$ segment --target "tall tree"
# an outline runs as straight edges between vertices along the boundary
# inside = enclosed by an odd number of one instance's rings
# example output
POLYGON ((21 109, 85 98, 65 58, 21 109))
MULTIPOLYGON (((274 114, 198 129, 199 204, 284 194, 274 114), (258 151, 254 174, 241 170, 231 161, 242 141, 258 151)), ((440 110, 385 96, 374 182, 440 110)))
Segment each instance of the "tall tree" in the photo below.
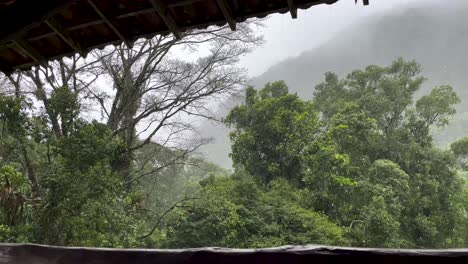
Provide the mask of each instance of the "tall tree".
MULTIPOLYGON (((314 101, 323 118, 324 124, 331 132, 338 149, 350 158, 348 177, 359 182, 354 196, 356 205, 361 205, 366 214, 361 217, 356 211, 347 213, 348 221, 354 221, 374 215, 381 216, 380 220, 369 218, 362 222, 367 232, 387 232, 380 234, 374 233, 370 236, 379 237, 380 244, 377 240, 366 242, 365 246, 386 246, 447 247, 451 237, 455 236, 456 221, 460 213, 456 207, 452 206, 461 190, 461 183, 454 170, 455 163, 450 154, 433 147, 431 128, 446 126, 455 112, 455 106, 461 101, 450 86, 435 87, 429 94, 415 100, 415 95, 423 83, 420 65, 415 62, 398 59, 389 66, 369 66, 364 70, 354 71, 341 81, 333 72, 327 74, 324 82, 317 86, 314 101), (402 186, 410 186, 411 195, 400 192, 408 189, 402 186), (373 201, 373 205, 366 205, 366 201, 373 201), (393 183, 389 182, 383 175, 392 179, 393 183), (397 187, 391 185, 397 183, 401 186, 397 187), (389 225, 387 231, 382 227, 389 225)), ((358 231, 360 223, 352 226, 358 231)))
POLYGON ((99 58, 100 73, 111 81, 113 88, 112 95, 107 91, 99 93, 93 90, 93 96, 100 104, 106 116, 109 128, 122 138, 128 147, 125 158, 117 164, 115 169, 123 175, 128 183, 135 179, 129 177, 134 151, 151 142, 167 147, 183 149, 182 156, 193 151, 206 141, 191 142, 186 140, 181 144, 182 136, 186 137, 196 129, 190 120, 194 117, 213 118, 210 108, 215 107, 213 100, 231 95, 237 92, 246 79, 245 71, 237 66, 238 60, 262 40, 251 29, 249 24, 239 25, 238 30, 233 32, 225 27, 187 32, 181 41, 169 36, 159 36, 152 39, 139 41, 131 50, 121 46, 107 50, 95 52, 95 56, 99 58), (184 59, 177 53, 185 53, 204 48, 204 55, 184 59))
POLYGON ((251 174, 259 177, 260 181, 266 184, 278 177, 284 177, 296 185, 302 184, 304 170, 302 161, 303 157, 301 152, 307 145, 317 141, 317 137, 319 133, 319 126, 318 115, 314 112, 311 104, 300 100, 298 96, 288 93, 288 88, 284 82, 278 81, 267 85, 258 92, 251 87, 246 90, 246 100, 245 104, 234 108, 226 118, 226 123, 235 128, 230 135, 232 142, 232 150, 231 157, 235 165, 241 165, 251 174))

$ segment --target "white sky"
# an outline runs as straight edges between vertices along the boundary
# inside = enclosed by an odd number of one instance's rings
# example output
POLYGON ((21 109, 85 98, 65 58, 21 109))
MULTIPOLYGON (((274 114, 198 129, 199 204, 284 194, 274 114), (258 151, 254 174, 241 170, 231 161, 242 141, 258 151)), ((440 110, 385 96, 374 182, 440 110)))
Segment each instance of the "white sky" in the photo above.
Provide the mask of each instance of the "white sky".
POLYGON ((242 65, 247 68, 251 77, 259 75, 275 64, 289 57, 299 56, 302 52, 309 50, 321 44, 357 20, 363 19, 372 14, 377 14, 390 8, 401 8, 405 6, 428 2, 428 0, 370 0, 370 6, 363 6, 362 0, 356 5, 354 0, 342 0, 332 5, 328 5, 324 4, 312 7, 306 10, 299 10, 298 18, 293 20, 289 13, 271 15, 264 23, 263 34, 265 37, 265 44, 257 49, 242 60, 242 65))

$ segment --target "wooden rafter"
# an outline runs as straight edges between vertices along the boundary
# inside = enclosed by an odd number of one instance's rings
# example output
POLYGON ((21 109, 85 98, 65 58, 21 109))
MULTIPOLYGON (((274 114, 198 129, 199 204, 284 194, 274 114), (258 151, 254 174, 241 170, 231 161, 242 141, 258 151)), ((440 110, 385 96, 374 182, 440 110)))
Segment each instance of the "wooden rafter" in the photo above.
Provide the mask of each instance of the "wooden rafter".
POLYGON ((52 18, 49 19, 44 22, 63 40, 72 48, 78 53, 82 56, 85 57, 86 55, 84 51, 82 50, 81 46, 78 42, 74 40, 69 31, 60 24, 56 19, 52 18))
POLYGON ((217 3, 231 29, 231 30, 235 31, 236 29, 236 22, 234 18, 233 17, 232 13, 226 0, 217 0, 217 3))
POLYGON ((111 20, 111 19, 106 16, 92 0, 88 0, 88 2, 90 5, 94 10, 101 18, 112 30, 127 46, 127 47, 131 48, 132 46, 131 42, 128 41, 117 28, 111 20))
POLYGON ((44 58, 39 52, 26 41, 23 39, 19 38, 17 39, 12 41, 14 44, 16 48, 17 48, 23 53, 27 56, 35 61, 35 63, 40 64, 44 64, 46 60, 44 58))
POLYGON ((288 4, 288 7, 290 11, 290 13, 293 19, 296 19, 297 17, 297 7, 294 5, 293 0, 287 0, 288 4))
POLYGON ((168 10, 166 6, 159 0, 150 0, 151 3, 156 10, 158 14, 164 22, 168 28, 174 35, 177 39, 181 39, 181 31, 173 18, 167 11, 168 10))

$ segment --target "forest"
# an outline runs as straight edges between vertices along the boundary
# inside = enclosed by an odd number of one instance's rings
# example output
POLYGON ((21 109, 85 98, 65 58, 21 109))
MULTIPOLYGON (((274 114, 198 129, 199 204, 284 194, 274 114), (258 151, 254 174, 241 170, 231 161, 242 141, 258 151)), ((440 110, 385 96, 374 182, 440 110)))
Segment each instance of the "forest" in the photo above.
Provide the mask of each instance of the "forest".
POLYGON ((213 246, 236 248, 253 248, 313 244, 344 246, 396 248, 451 248, 468 247, 468 137, 461 138, 444 147, 435 144, 433 130, 448 126, 462 100, 449 84, 434 87, 421 95, 421 88, 427 79, 422 73, 422 66, 415 61, 398 58, 384 66, 370 65, 342 76, 326 71, 321 83, 309 85, 315 91, 312 99, 304 99, 293 93, 283 80, 267 83, 262 87, 246 87, 247 72, 237 65, 240 58, 263 42, 247 23, 234 32, 222 27, 187 32, 180 41, 166 35, 140 41, 132 48, 117 46, 95 51, 86 58, 75 56, 3 77, 0 84, 0 241, 11 243, 35 243, 64 246, 131 248, 187 248, 213 246), (199 148, 210 141, 196 130, 199 119, 224 124, 230 128, 232 170, 223 169, 198 153, 199 148), (244 100, 220 120, 212 113, 217 103, 239 97, 244 100), (195 51, 201 44, 208 49, 198 57, 177 58, 174 53, 195 51))

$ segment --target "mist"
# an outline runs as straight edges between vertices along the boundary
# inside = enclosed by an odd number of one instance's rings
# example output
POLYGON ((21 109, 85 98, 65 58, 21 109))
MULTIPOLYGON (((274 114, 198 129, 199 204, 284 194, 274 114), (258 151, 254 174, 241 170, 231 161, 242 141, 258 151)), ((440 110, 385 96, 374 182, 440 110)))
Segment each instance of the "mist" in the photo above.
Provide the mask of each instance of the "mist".
MULTIPOLYGON (((436 143, 443 147, 464 135, 468 129, 468 108, 466 104, 468 97, 467 81, 468 57, 466 50, 468 43, 468 24, 465 19, 468 15, 468 2, 460 0, 447 2, 414 0, 415 1, 372 1, 369 6, 355 5, 353 1, 341 1, 331 6, 323 5, 300 12, 298 20, 291 20, 289 14, 276 15, 266 20, 263 30, 267 43, 244 59, 243 63, 253 77, 249 83, 258 89, 268 82, 283 80, 288 84, 290 91, 305 99, 309 99, 313 96, 314 86, 322 81, 325 72, 333 71, 341 77, 355 69, 360 69, 371 64, 384 66, 401 57, 407 60, 415 60, 422 65, 424 75, 427 79, 421 92, 426 92, 434 86, 447 84, 453 86, 462 101, 458 108, 458 113, 449 126, 441 130, 434 131, 436 143)), ((222 125, 206 122, 201 126, 202 134, 214 139, 213 143, 206 146, 202 150, 208 159, 226 168, 230 168, 232 164, 229 158, 230 144, 228 137, 228 129, 222 125)), ((241 98, 220 104, 218 112, 218 117, 224 117, 232 107, 242 102, 241 98)))

